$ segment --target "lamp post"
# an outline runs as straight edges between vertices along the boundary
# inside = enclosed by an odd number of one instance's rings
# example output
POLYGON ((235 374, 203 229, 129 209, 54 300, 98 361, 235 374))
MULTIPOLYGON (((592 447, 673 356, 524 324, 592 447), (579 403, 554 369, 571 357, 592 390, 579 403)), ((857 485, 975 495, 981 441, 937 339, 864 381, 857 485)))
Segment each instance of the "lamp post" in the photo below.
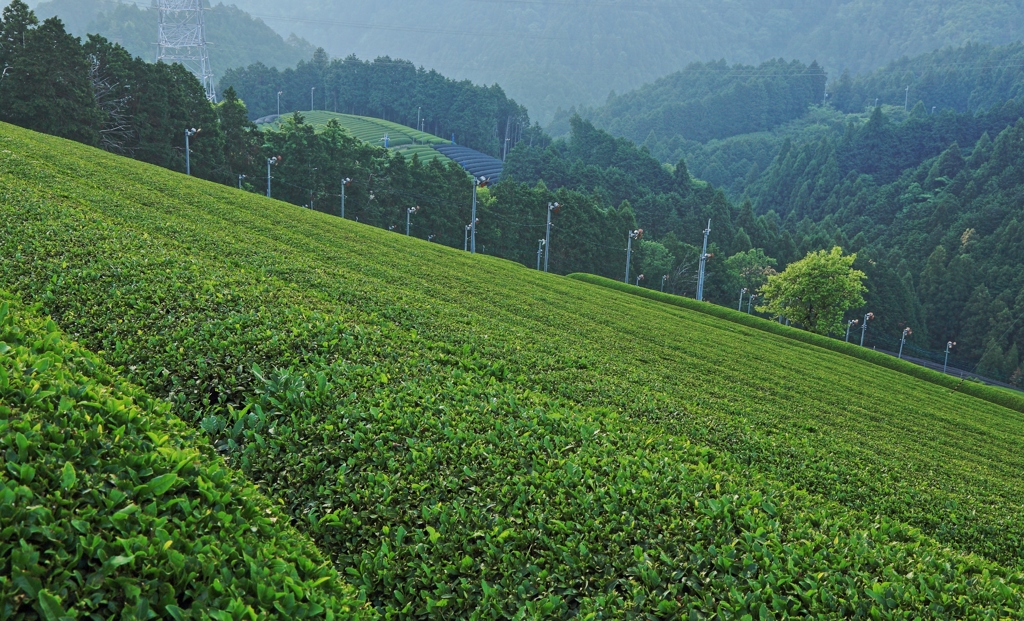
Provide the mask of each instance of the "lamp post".
POLYGON ((190 138, 198 134, 202 130, 200 129, 191 128, 184 131, 185 136, 186 148, 186 174, 190 177, 190 138))
MULTIPOLYGON (((552 214, 556 213, 560 210, 561 206, 558 202, 553 203, 549 203, 547 213, 547 222, 544 248, 549 248, 551 227, 552 223, 552 214)), ((544 256, 544 271, 549 272, 549 257, 550 253, 548 249, 544 256)))
POLYGON ((406 235, 410 237, 411 223, 411 215, 416 214, 420 209, 419 205, 406 210, 407 219, 406 226, 406 235))
POLYGON ((343 178, 341 181, 341 209, 340 216, 343 220, 345 217, 345 199, 346 187, 350 185, 352 181, 350 178, 343 178))
POLYGON ((662 279, 661 288, 661 292, 664 293, 665 287, 666 284, 669 279, 669 275, 664 275, 662 279))
POLYGON ((704 233, 704 237, 703 248, 700 259, 697 294, 696 299, 699 301, 703 301, 706 267, 707 259, 711 257, 707 252, 708 239, 711 231, 711 221, 709 218, 708 226, 704 233))
POLYGON ((278 91, 277 94, 277 115, 280 116, 281 112, 281 107, 280 100, 281 96, 283 93, 283 91, 278 91))
POLYGON ((748 288, 742 288, 740 292, 738 310, 740 313, 742 310, 744 295, 748 292, 748 288))
POLYGON ((846 340, 847 344, 849 342, 851 330, 853 326, 857 325, 861 322, 856 319, 848 321, 848 327, 846 333, 846 340))
POLYGON ((863 323, 861 328, 862 334, 860 345, 863 347, 865 343, 866 333, 868 326, 869 321, 876 319, 873 313, 867 313, 864 318, 863 323))
POLYGON ((267 197, 270 198, 271 196, 272 179, 271 172, 271 166, 278 164, 282 160, 282 156, 275 156, 267 159, 267 197))
POLYGON ((956 342, 949 341, 946 348, 945 353, 945 359, 943 369, 944 375, 947 371, 948 365, 948 359, 952 348, 956 346, 956 342))
POLYGON ((902 359, 902 355, 907 337, 912 334, 912 329, 908 327, 904 329, 902 335, 900 349, 898 357, 900 359, 902 359))
POLYGON ((637 277, 636 282, 636 286, 640 287, 640 282, 645 281, 645 276, 642 274, 637 277))
POLYGON ((641 229, 629 231, 628 238, 627 253, 626 270, 624 282, 628 284, 629 280, 631 260, 632 244, 633 240, 641 240, 643 236, 643 230, 641 229))
POLYGON ((478 188, 484 188, 488 186, 490 182, 489 178, 483 177, 474 179, 472 203, 471 225, 471 237, 470 252, 476 254, 476 226, 479 221, 477 217, 477 194, 478 188))
POLYGON ((537 270, 540 271, 541 269, 541 258, 544 253, 544 249, 546 244, 546 240, 542 239, 538 240, 537 265, 537 270))

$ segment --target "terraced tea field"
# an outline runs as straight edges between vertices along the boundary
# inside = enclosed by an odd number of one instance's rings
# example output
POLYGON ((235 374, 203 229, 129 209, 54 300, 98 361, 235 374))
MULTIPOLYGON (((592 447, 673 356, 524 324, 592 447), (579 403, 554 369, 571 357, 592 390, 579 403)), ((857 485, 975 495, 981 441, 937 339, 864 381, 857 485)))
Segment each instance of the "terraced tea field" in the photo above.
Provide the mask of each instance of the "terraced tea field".
MULTIPOLYGON (((39 306, 64 330, 208 437, 227 462, 281 507, 375 610, 392 619, 780 619, 995 619, 1024 617, 1024 413, 791 337, 592 284, 539 273, 492 257, 473 256, 157 169, 63 141, 0 124, 0 286, 39 306)), ((17 488, 8 450, 0 476, 7 489, 17 488)))
MULTIPOLYGON (((326 111, 302 112, 304 121, 316 127, 323 127, 331 120, 335 120, 356 138, 373 145, 384 146, 383 137, 388 134, 390 147, 393 151, 400 152, 407 158, 411 158, 415 153, 423 163, 439 158, 446 163, 449 159, 434 149, 431 145, 448 143, 449 142, 436 136, 407 127, 403 125, 375 118, 335 113, 326 111)), ((280 120, 260 126, 264 128, 277 128, 280 124, 280 120)), ((282 119, 289 115, 283 115, 282 119)))

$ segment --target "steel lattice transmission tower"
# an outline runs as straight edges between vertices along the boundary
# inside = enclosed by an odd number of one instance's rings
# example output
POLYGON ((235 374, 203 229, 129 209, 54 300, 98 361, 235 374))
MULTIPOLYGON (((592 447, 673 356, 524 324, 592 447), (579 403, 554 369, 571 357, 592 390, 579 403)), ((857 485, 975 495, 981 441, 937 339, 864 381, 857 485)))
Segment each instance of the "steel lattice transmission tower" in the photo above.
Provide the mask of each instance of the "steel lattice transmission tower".
POLYGON ((156 0, 155 4, 158 12, 159 45, 158 60, 169 64, 180 63, 200 80, 210 101, 216 103, 216 94, 212 69, 209 58, 205 34, 203 0, 156 0))

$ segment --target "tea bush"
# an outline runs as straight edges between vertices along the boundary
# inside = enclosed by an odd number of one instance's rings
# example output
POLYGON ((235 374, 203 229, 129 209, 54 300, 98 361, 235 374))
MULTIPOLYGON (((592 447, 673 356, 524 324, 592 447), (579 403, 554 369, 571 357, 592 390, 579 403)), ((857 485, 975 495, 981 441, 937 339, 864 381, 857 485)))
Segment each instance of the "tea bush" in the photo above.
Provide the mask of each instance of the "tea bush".
POLYGON ((311 543, 290 527, 286 516, 210 450, 209 445, 169 414, 169 408, 118 378, 100 359, 65 339, 53 322, 30 316, 0 292, 0 528, 0 619, 126 618, 215 619, 283 618, 288 619, 365 619, 374 618, 311 543))
POLYGON ((1019 393, 985 385, 975 382, 964 382, 957 378, 876 351, 781 324, 728 308, 683 297, 634 286, 591 274, 570 274, 569 278, 703 313, 708 315, 838 352, 948 388, 1024 413, 1024 397, 1019 393))
POLYGON ((1024 416, 1015 411, 816 346, 668 305, 428 244, 169 173, 0 125, 0 252, 0 283, 39 303, 60 325, 153 394, 165 398, 259 487, 283 506, 375 608, 389 618, 767 619, 771 618, 992 619, 1024 615, 1021 589, 1024 416))

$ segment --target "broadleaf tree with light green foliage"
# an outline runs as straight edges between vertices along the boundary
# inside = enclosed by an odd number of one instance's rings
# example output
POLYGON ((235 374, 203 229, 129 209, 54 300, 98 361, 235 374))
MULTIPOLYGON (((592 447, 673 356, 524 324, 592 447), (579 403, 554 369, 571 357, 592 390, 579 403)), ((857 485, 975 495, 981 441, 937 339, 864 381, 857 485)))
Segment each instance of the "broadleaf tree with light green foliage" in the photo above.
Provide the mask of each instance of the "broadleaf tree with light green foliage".
POLYGON ((760 297, 765 303, 757 309, 774 317, 784 317, 817 334, 837 334, 842 332, 845 312, 865 305, 863 295, 868 291, 863 282, 866 277, 865 273, 852 267, 857 254, 844 255, 842 249, 837 246, 830 251, 823 250, 809 253, 804 259, 790 264, 784 272, 768 277, 768 281, 760 291, 760 297))

